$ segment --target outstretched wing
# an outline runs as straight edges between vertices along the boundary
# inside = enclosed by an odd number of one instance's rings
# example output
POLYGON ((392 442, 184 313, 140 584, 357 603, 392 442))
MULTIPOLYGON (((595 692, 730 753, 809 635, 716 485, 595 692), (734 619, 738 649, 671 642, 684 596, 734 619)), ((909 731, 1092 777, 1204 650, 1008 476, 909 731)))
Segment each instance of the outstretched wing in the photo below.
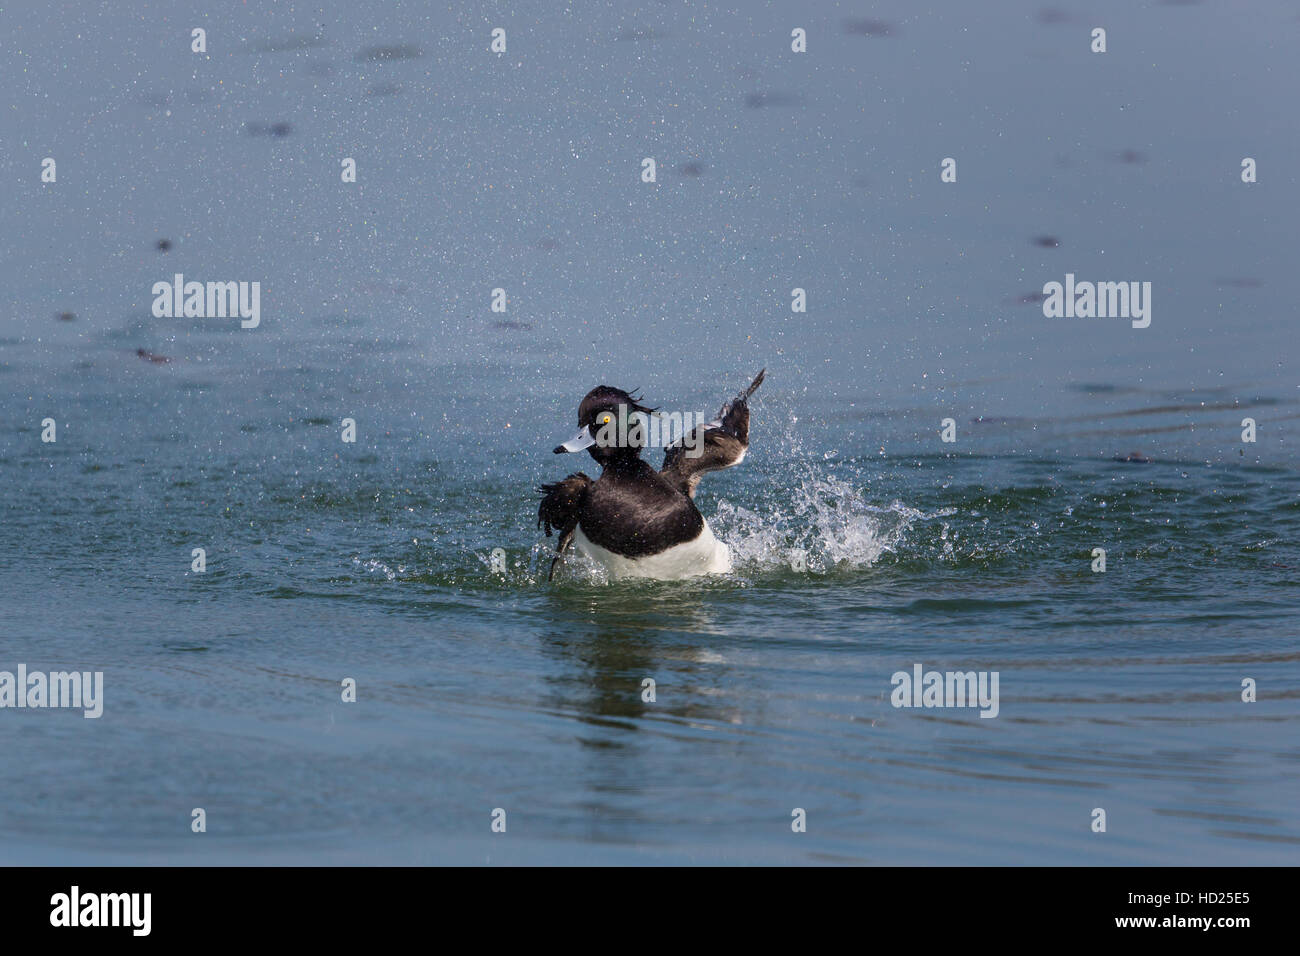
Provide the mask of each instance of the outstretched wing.
POLYGON ((703 474, 737 465, 745 456, 749 442, 749 414, 748 400, 764 380, 765 370, 760 371, 748 388, 723 406, 715 421, 700 426, 684 438, 674 443, 666 450, 664 464, 660 474, 681 492, 692 498, 703 474))
POLYGON ((542 485, 539 489, 543 494, 538 513, 538 528, 544 528, 548 538, 554 530, 560 530, 560 537, 548 575, 548 581, 552 578, 564 552, 572 539, 577 524, 583 501, 592 482, 588 476, 581 472, 569 476, 561 481, 542 485))

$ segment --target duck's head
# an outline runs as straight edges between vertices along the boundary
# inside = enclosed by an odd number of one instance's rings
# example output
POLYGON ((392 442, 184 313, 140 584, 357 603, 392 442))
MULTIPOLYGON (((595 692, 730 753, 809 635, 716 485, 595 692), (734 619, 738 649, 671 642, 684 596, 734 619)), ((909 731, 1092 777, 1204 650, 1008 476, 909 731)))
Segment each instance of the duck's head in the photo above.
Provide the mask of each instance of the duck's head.
POLYGON ((578 411, 578 433, 571 439, 554 448, 554 453, 576 452, 586 449, 596 461, 603 465, 616 460, 637 458, 646 443, 647 418, 655 410, 642 405, 635 395, 621 389, 602 385, 590 391, 581 402, 578 411))

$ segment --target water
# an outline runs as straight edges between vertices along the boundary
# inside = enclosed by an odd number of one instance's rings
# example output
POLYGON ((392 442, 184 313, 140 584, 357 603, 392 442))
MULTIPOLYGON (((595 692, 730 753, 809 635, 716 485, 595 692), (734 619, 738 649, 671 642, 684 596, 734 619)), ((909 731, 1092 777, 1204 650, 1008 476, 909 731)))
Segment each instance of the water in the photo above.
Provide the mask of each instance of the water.
POLYGON ((1280 3, 1249 30, 1204 8, 1103 6, 1117 49, 1102 69, 1066 39, 1091 13, 1000 20, 946 5, 872 11, 894 27, 881 37, 820 19, 822 54, 792 63, 782 53, 798 4, 684 20, 679 9, 559 15, 511 33, 512 55, 489 59, 477 19, 352 3, 324 31, 277 11, 209 27, 215 54, 199 61, 163 32, 141 53, 130 3, 78 25, 22 10, 0 60, 21 107, 4 118, 8 152, 0 346, 0 668, 103 670, 105 713, 0 710, 0 861, 17 862, 1293 863, 1300 845, 1299 469, 1290 308, 1267 295, 1290 281, 1296 184, 1279 170, 1251 188, 1231 180, 1240 149, 1294 156, 1297 135, 1279 91, 1295 88, 1294 27, 1280 3), (684 582, 610 582, 572 553, 547 583, 552 543, 536 529, 536 484, 594 464, 549 453, 573 428, 577 400, 596 383, 641 387, 651 404, 711 414, 765 365, 746 462, 703 481, 697 503, 737 560, 732 575, 684 582), (1050 320, 1014 299, 1066 274, 1156 282, 1153 324, 1050 320), (263 280, 263 325, 151 317, 149 286, 172 276, 263 280), (892 707, 892 674, 924 669, 999 672, 1000 712, 892 707), (53 68, 78 30, 97 36, 112 83, 53 68), (1108 117, 1088 143, 1043 134, 1099 111, 1108 117), (659 192, 639 192, 638 162, 648 151, 663 157, 659 192), (960 192, 941 191, 936 160, 961 156, 960 192), (1204 107, 1232 99, 1219 83, 1254 91, 1204 128, 1204 107), (361 156, 358 188, 337 185, 337 153, 361 156), (32 172, 49 151, 61 157, 58 189, 41 186, 32 172), (1183 221, 1193 195, 1206 223, 1232 224, 1232 234, 1183 221), (789 312, 792 286, 810 289, 810 312, 789 312), (512 295, 505 317, 487 308, 496 285, 512 295), (403 44, 417 50, 376 60, 366 49, 403 44), (1259 442, 1242 443, 1243 418, 1259 421, 1259 442), (730 38, 706 57, 692 37, 730 38), (490 832, 493 809, 507 811, 507 834, 490 832), (807 811, 807 833, 791 833, 792 809, 807 811), (195 807, 207 811, 207 833, 189 831, 195 807), (1154 56, 1183 84, 1148 74, 1154 56))

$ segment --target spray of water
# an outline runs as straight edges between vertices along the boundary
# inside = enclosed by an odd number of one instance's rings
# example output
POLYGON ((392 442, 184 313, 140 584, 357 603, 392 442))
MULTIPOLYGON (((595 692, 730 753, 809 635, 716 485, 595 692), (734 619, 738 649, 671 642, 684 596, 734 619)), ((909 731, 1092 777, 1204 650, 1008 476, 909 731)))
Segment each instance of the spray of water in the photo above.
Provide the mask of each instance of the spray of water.
POLYGON ((768 498, 775 503, 761 513, 722 499, 711 522, 716 532, 731 548, 737 570, 775 568, 821 572, 867 568, 899 549, 914 522, 953 513, 927 514, 896 500, 884 506, 869 503, 865 494, 835 474, 818 474, 809 466, 808 473, 788 485, 782 499, 768 498))
MULTIPOLYGON (((699 502, 715 534, 731 548, 735 578, 742 582, 750 576, 796 571, 818 573, 863 570, 904 549, 913 527, 957 513, 951 507, 929 514, 895 499, 885 503, 869 489, 866 477, 848 462, 836 461, 834 453, 805 455, 796 418, 792 416, 769 440, 769 447, 784 449, 785 458, 766 457, 763 470, 751 470, 739 498, 750 503, 749 507, 725 497, 712 506, 699 502)), ((489 549, 464 544, 452 548, 469 561, 413 574, 420 580, 530 588, 546 581, 553 553, 554 539, 533 542, 526 554, 512 551, 506 568, 493 565, 489 549)), ((556 579, 568 584, 599 585, 610 582, 605 570, 570 547, 556 579)), ((356 567, 370 577, 382 576, 389 581, 406 578, 407 566, 356 558, 356 567)), ((942 558, 952 552, 947 521, 939 520, 938 540, 912 543, 928 553, 937 543, 942 558)), ((930 524, 926 538, 933 538, 937 530, 930 524)))

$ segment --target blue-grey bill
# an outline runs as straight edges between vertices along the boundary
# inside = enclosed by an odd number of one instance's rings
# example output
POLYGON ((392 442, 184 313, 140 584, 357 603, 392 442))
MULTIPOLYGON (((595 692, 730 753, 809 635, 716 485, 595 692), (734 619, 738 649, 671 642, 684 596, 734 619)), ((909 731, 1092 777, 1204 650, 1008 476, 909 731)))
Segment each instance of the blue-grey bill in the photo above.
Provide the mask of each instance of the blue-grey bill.
POLYGON ((592 436, 588 427, 584 426, 573 438, 556 447, 553 453, 577 452, 590 447, 596 443, 596 439, 592 436))

